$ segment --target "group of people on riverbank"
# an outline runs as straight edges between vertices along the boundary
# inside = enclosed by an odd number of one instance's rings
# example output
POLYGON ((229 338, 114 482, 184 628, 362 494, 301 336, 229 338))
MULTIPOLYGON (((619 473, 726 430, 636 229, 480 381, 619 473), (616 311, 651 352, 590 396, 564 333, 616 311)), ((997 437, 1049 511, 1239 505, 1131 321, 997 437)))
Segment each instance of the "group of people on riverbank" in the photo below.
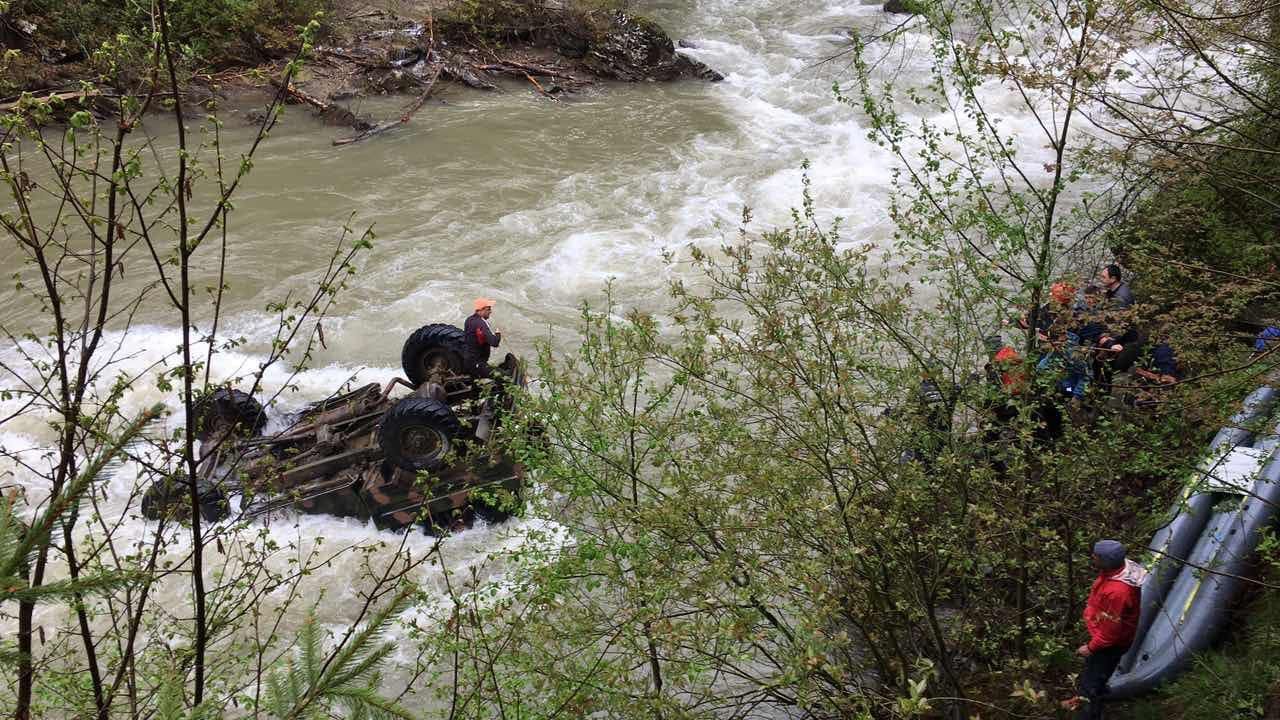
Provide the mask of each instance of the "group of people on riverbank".
MULTIPOLYGON (((1035 361, 1036 373, 1054 373, 1054 391, 1062 398, 1081 402, 1092 386, 1103 396, 1110 395, 1115 375, 1132 372, 1134 385, 1170 385, 1182 380, 1182 371, 1176 354, 1170 345, 1163 342, 1151 344, 1134 315, 1135 297, 1118 265, 1111 264, 1103 268, 1097 279, 1080 290, 1068 280, 1053 283, 1049 291, 1049 301, 1024 313, 1016 322, 1022 330, 1035 330, 1039 354, 1035 361)), ((991 364, 993 375, 1006 390, 1020 394, 1025 388, 1027 378, 1022 356, 1014 347, 1002 344, 993 348, 991 364)), ((1127 395, 1132 404, 1143 405, 1149 402, 1141 392, 1127 395)))
MULTIPOLYGON (((1120 267, 1111 264, 1100 271, 1097 281, 1080 289, 1066 280, 1051 285, 1048 302, 1023 314, 1020 324, 1025 331, 1034 330, 1039 356, 1025 362, 1014 347, 1002 345, 994 349, 991 366, 995 374, 993 382, 1013 394, 1030 393, 1030 373, 1051 380, 1034 391, 1056 393, 1049 406, 1086 400, 1090 395, 1109 394, 1118 374, 1132 371, 1135 378, 1128 386, 1144 381, 1160 387, 1176 383, 1184 377, 1173 350, 1166 342, 1149 343, 1136 318, 1135 299, 1120 267)), ((1090 559, 1095 573, 1082 614, 1088 638, 1074 650, 1083 661, 1073 696, 1061 702, 1064 708, 1087 720, 1100 718, 1108 681, 1135 640, 1140 618, 1142 586, 1148 571, 1127 556, 1125 547, 1117 540, 1105 539, 1093 544, 1090 559)), ((960 385, 939 387, 940 376, 929 372, 920 389, 917 407, 926 414, 925 425, 938 431, 919 433, 919 446, 903 454, 903 462, 919 462, 928 467, 939 450, 933 440, 949 433, 954 406, 945 397, 959 394, 960 385)), ((502 335, 490 323, 494 301, 479 297, 474 303, 474 314, 467 318, 464 332, 478 371, 488 376, 490 350, 501 343, 502 335)), ((1280 329, 1271 328, 1259 342, 1280 341, 1280 329)), ((912 411, 909 405, 885 412, 890 416, 912 411)), ((981 374, 975 373, 965 384, 982 385, 981 374)))
MULTIPOLYGON (((1140 407, 1155 401, 1139 389, 1141 385, 1160 386, 1175 384, 1184 377, 1176 355, 1168 343, 1150 343, 1135 316, 1135 297, 1118 264, 1104 266, 1095 281, 1080 289, 1071 281, 1054 282, 1049 290, 1049 301, 1022 314, 1016 324, 1024 331, 1034 331, 1039 355, 1034 359, 1035 375, 1049 378, 1049 391, 1038 412, 1043 426, 1036 435, 1047 440, 1061 433, 1061 402, 1078 408, 1091 395, 1102 398, 1111 396, 1117 376, 1128 372, 1133 377, 1123 385, 1139 391, 1123 393, 1130 404, 1140 407)), ((1090 558, 1096 573, 1082 615, 1089 639, 1075 650, 1085 663, 1076 681, 1076 693, 1061 704, 1082 720, 1102 718, 1102 701, 1107 691, 1107 683, 1134 640, 1139 621, 1142 585, 1148 571, 1128 557, 1122 543, 1106 538, 1094 544, 1090 558)), ((992 347, 990 379, 1012 395, 1029 392, 1028 362, 1010 345, 992 347)))

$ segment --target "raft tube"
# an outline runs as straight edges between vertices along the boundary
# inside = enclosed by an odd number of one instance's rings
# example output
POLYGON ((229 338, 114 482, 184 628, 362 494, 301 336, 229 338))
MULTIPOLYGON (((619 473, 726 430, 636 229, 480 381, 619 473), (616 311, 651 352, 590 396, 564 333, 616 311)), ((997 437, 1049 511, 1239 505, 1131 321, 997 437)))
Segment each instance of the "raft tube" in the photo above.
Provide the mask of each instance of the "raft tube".
POLYGON ((1248 428, 1266 416, 1279 396, 1272 387, 1262 387, 1247 396, 1241 409, 1210 443, 1211 458, 1221 458, 1237 448, 1251 448, 1267 457, 1255 479, 1237 494, 1204 488, 1204 476, 1198 473, 1171 511, 1172 520, 1153 536, 1146 561, 1152 572, 1142 587, 1140 620, 1134 642, 1109 682, 1109 698, 1121 699, 1145 693, 1183 670, 1195 654, 1206 650, 1219 633, 1243 584, 1239 577, 1247 573, 1262 530, 1274 520, 1280 499, 1280 454, 1277 449, 1280 426, 1258 437, 1248 428))

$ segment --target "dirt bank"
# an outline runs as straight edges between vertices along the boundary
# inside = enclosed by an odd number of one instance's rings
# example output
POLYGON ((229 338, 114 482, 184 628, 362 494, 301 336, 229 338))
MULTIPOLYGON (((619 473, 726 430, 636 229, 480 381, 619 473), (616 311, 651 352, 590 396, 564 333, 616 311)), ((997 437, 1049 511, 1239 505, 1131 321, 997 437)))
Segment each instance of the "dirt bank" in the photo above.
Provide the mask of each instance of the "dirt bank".
MULTIPOLYGON (((410 0, 396 4, 372 4, 365 0, 333 0, 325 14, 324 28, 299 78, 287 89, 291 101, 311 105, 329 123, 351 127, 357 135, 378 129, 375 119, 357 116, 348 106, 349 101, 370 95, 403 94, 412 98, 400 117, 407 118, 434 92, 447 83, 482 91, 495 90, 499 78, 512 78, 550 101, 565 99, 588 86, 611 81, 721 80, 720 74, 676 50, 673 40, 654 22, 605 3, 574 0, 410 0)), ((21 69, 25 92, 91 105, 96 101, 80 92, 79 82, 95 75, 89 54, 38 46, 40 33, 31 22, 9 17, 2 41, 21 51, 8 56, 13 70, 21 69)), ((272 78, 279 78, 288 59, 282 45, 261 48, 261 62, 195 69, 188 74, 184 91, 197 103, 207 105, 220 101, 249 102, 253 94, 274 91, 272 78)), ((17 95, 0 100, 0 110, 11 108, 17 95)))

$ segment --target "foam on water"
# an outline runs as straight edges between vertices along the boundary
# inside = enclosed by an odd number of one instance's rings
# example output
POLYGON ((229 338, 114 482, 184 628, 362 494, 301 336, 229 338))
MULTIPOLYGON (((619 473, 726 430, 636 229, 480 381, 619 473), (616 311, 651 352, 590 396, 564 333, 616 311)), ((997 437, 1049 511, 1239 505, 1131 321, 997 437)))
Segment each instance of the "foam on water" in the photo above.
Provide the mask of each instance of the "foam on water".
MULTIPOLYGON (((263 376, 263 396, 279 396, 270 411, 275 424, 286 412, 331 394, 341 384, 391 378, 400 340, 422 323, 463 317, 466 300, 482 288, 501 303, 497 320, 515 342, 573 325, 581 299, 594 297, 611 277, 623 304, 652 305, 670 272, 661 261, 662 250, 721 240, 749 205, 764 224, 784 223, 800 199, 800 162, 810 160, 815 202, 827 217, 844 216, 854 242, 883 236, 890 157, 867 140, 856 113, 833 102, 830 88, 839 66, 813 67, 842 46, 841 28, 877 22, 879 8, 856 2, 705 0, 670 13, 673 35, 689 38, 697 48, 685 51, 725 73, 724 83, 688 83, 661 94, 636 94, 620 86, 580 101, 582 110, 610 114, 637 132, 654 132, 652 146, 607 142, 568 102, 563 109, 514 93, 493 102, 468 97, 452 105, 458 113, 492 122, 495 130, 516 132, 523 121, 501 116, 504 105, 569 128, 558 141, 585 153, 569 171, 556 171, 553 155, 504 155, 499 137, 493 148, 475 147, 471 158, 436 148, 425 162, 413 152, 422 139, 407 131, 388 135, 387 142, 343 151, 286 132, 271 140, 255 174, 236 203, 244 221, 265 236, 253 243, 232 243, 229 251, 235 282, 258 288, 233 304, 224 322, 225 335, 245 337, 245 346, 215 355, 211 376, 215 382, 256 372, 277 319, 258 309, 290 287, 306 287, 316 268, 282 253, 276 263, 259 260, 270 238, 308 238, 316 253, 334 243, 333 219, 362 208, 390 239, 390 251, 373 253, 350 293, 355 297, 324 323, 329 349, 317 349, 318 366, 295 374, 282 362, 263 376), (445 204, 431 190, 444 179, 469 177, 476 159, 500 158, 509 172, 475 194, 453 193, 445 204), (722 118, 704 131, 682 134, 658 121, 676 102, 722 118), (301 177, 276 175, 270 160, 283 156, 308 169, 301 177), (349 163, 352 152, 386 152, 384 162, 369 166, 349 163), (457 238, 463 257, 439 253, 440 239, 457 238), (256 219, 268 204, 274 220, 264 232, 256 219), (495 215, 485 209, 497 201, 505 210, 495 215), (414 224, 422 216, 431 216, 431 226, 414 224), (331 213, 317 222, 317 206, 331 213), (492 226, 476 225, 488 213, 492 226)), ((134 377, 120 410, 127 416, 160 402, 170 411, 163 430, 172 431, 180 413, 176 394, 159 389, 158 372, 173 365, 180 334, 170 326, 141 326, 105 342, 121 346, 124 357, 108 374, 134 377)), ((299 517, 290 532, 386 542, 385 534, 346 520, 299 517)), ((6 449, 25 448, 24 457, 51 443, 50 429, 40 418, 24 417, 6 424, 2 438, 6 449)), ((120 511, 135 489, 136 468, 126 467, 106 487, 107 509, 120 511)), ((48 484, 20 468, 10 467, 35 501, 48 484)), ((480 529, 452 541, 464 545, 488 533, 480 529)), ((139 521, 128 529, 142 539, 146 526, 139 521)), ((0 413, 11 412, 21 400, 0 403, 0 413)))
MULTIPOLYGON (((336 391, 344 383, 384 382, 396 373, 400 342, 424 322, 462 322, 470 298, 482 293, 499 301, 495 322, 506 332, 503 350, 527 351, 532 340, 548 336, 568 350, 582 300, 598 301, 601 287, 611 277, 621 306, 660 307, 664 282, 682 269, 662 264, 662 251, 716 243, 733 233, 746 205, 762 227, 785 225, 801 200, 801 162, 809 160, 814 202, 823 219, 843 218, 843 239, 850 244, 881 242, 893 232, 887 218, 893 158, 869 139, 858 109, 835 103, 831 83, 851 78, 843 62, 819 63, 842 49, 847 27, 867 29, 889 22, 874 3, 811 0, 703 0, 665 4, 656 12, 675 37, 691 40, 690 54, 726 75, 723 83, 610 87, 561 104, 548 103, 522 89, 496 97, 450 90, 447 104, 423 109, 422 121, 352 148, 333 148, 315 124, 288 125, 269 141, 237 202, 230 258, 236 271, 224 323, 225 335, 245 337, 245 346, 216 354, 211 374, 215 382, 257 371, 277 321, 262 309, 290 288, 306 288, 350 211, 359 210, 363 221, 376 221, 379 238, 324 328, 328 348, 318 349, 316 366, 296 373, 280 362, 263 375, 264 396, 277 395, 270 421, 336 391), (476 142, 468 126, 484 126, 489 142, 476 142)), ((377 546, 370 565, 388 562, 401 543, 419 558, 434 546, 434 539, 379 531, 369 524, 323 516, 287 516, 270 521, 267 537, 286 549, 271 560, 282 566, 317 543, 377 546)), ((173 430, 180 414, 176 394, 159 390, 157 376, 180 342, 179 331, 161 322, 106 339, 122 347, 121 362, 110 372, 136 376, 123 400, 122 413, 130 416, 157 402, 170 409, 164 430, 173 430)), ((482 524, 449 538, 441 554, 450 572, 505 583, 502 554, 527 542, 564 543, 564 532, 548 520, 528 519, 491 527, 482 524)), ((309 599, 328 594, 318 610, 321 622, 336 629, 353 617, 361 602, 348 578, 361 572, 365 558, 349 553, 304 579, 309 599)), ((993 83, 978 89, 1006 133, 1023 140, 1022 152, 1038 181, 1049 177, 1043 132, 1015 95, 993 83)), ((53 438, 41 417, 22 417, 0 427, 0 445, 38 468, 53 438)), ((903 84, 923 79, 930 58, 924 35, 908 33, 886 62, 903 84)), ((120 514, 136 489, 137 467, 126 463, 104 487, 103 512, 120 514)), ((439 600, 435 608, 415 608, 404 618, 431 621, 448 602, 440 565, 425 565, 415 578, 439 600)), ((42 474, 0 459, 0 484, 14 477, 36 502, 49 488, 42 474)), ((124 520, 120 537, 143 544, 156 527, 135 517, 124 520)), ((1133 66, 1162 62, 1157 51, 1134 50, 1133 66)), ((175 582, 160 592, 160 603, 186 595, 175 582)), ((165 551, 176 560, 186 548, 180 532, 165 551)), ((234 547, 211 557, 211 564, 234 563, 234 547)), ((918 109, 926 118, 951 122, 935 108, 918 109)), ((16 399, 0 403, 0 418, 20 407, 16 399)), ((14 348, 3 348, 0 359, 21 365, 14 348)), ((1139 75, 1127 80, 1136 96, 1143 91, 1139 75)))
MULTIPOLYGON (((220 538, 206 548, 206 568, 211 580, 245 565, 253 548, 278 547, 267 555, 263 564, 273 572, 287 574, 309 559, 313 570, 299 581, 299 597, 277 631, 283 639, 292 637, 309 612, 336 635, 357 619, 369 581, 356 581, 399 559, 423 559, 438 551, 437 561, 420 564, 409 577, 427 593, 429 601, 408 611, 402 619, 428 626, 446 620, 455 599, 466 601, 482 586, 493 583, 504 593, 505 556, 529 542, 554 548, 567 539, 556 523, 538 519, 519 519, 493 526, 480 523, 441 542, 420 532, 400 533, 378 530, 372 523, 343 518, 282 513, 239 528, 229 519, 205 527, 206 535, 220 538), (344 551, 350 547, 365 548, 367 552, 344 551)), ((98 518, 113 526, 113 545, 121 551, 145 553, 156 539, 157 524, 137 516, 142 464, 132 460, 117 464, 95 490, 91 513, 83 512, 77 530, 82 539, 101 538, 103 526, 98 518)), ((120 412, 130 416, 159 401, 172 413, 148 433, 159 436, 180 427, 181 410, 175 394, 156 388, 157 372, 180 338, 176 330, 139 326, 127 336, 111 335, 104 339, 104 348, 121 344, 134 350, 114 370, 137 378, 123 398, 120 412)), ((297 389, 280 393, 269 411, 269 429, 281 427, 288 414, 348 383, 381 382, 397 373, 393 368, 355 367, 336 363, 295 373, 284 366, 270 368, 263 376, 263 397, 289 387, 297 389)), ((0 479, 17 481, 24 487, 30 516, 47 496, 50 458, 42 458, 53 441, 49 429, 35 418, 21 418, 0 429, 0 447, 36 469, 35 473, 8 459, 0 460, 0 479)), ((156 608, 173 615, 175 620, 143 633, 139 642, 155 639, 173 648, 189 643, 185 618, 190 616, 188 581, 178 575, 159 581, 151 592, 156 608)), ((262 357, 238 352, 216 353, 212 375, 215 381, 257 370, 262 357)), ((192 546, 187 529, 171 524, 165 531, 160 562, 183 563, 192 546)), ((55 604, 38 608, 35 621, 50 629, 70 620, 64 608, 55 604)), ((267 596, 263 610, 270 616, 272 603, 285 603, 291 591, 287 583, 267 596)), ((131 451, 152 465, 161 462, 159 453, 137 445, 131 451)), ((51 557, 49 579, 66 572, 57 555, 51 557)), ((403 677, 394 665, 385 674, 391 686, 403 677)), ((15 363, 17 352, 8 348, 0 357, 10 367, 15 363)), ((397 657, 412 666, 412 650, 403 647, 397 657)), ((11 412, 17 400, 0 402, 0 414, 11 412)), ((13 632, 6 622, 2 631, 13 632)))

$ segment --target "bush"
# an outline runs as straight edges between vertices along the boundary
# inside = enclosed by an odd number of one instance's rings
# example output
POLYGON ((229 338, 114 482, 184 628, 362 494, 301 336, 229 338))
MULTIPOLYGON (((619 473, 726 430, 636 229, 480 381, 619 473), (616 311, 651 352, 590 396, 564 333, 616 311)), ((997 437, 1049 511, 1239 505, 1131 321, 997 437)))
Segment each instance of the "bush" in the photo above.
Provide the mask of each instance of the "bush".
POLYGON ((589 43, 600 39, 609 31, 615 12, 625 9, 625 3, 620 0, 569 0, 554 7, 539 0, 457 0, 436 20, 445 35, 459 35, 497 41, 512 40, 553 39, 567 34, 589 43))
MULTIPOLYGON (((287 49, 289 40, 296 37, 298 28, 329 6, 329 0, 179 0, 169 5, 170 23, 175 43, 180 46, 188 59, 197 65, 218 67, 232 64, 250 64, 281 56, 287 49)), ((65 52, 83 51, 86 56, 104 42, 122 33, 142 38, 150 37, 152 4, 131 0, 121 3, 116 0, 21 0, 11 8, 11 16, 28 20, 39 28, 35 42, 39 47, 59 49, 65 52)))
POLYGON ((0 96, 9 96, 28 88, 39 87, 45 84, 48 75, 47 68, 36 58, 32 54, 15 49, 5 50, 0 57, 0 96))
MULTIPOLYGON (((1273 152, 1243 148, 1218 150, 1166 172, 1154 193, 1141 203, 1113 240, 1117 256, 1143 276, 1142 293, 1148 301, 1167 309, 1177 306, 1214 309, 1227 318, 1237 317, 1263 301, 1267 292, 1274 294, 1274 284, 1243 281, 1247 278, 1276 278, 1280 262, 1280 160, 1273 152)), ((1245 133, 1261 136, 1263 145, 1275 146, 1276 132, 1260 122, 1245 133)))

